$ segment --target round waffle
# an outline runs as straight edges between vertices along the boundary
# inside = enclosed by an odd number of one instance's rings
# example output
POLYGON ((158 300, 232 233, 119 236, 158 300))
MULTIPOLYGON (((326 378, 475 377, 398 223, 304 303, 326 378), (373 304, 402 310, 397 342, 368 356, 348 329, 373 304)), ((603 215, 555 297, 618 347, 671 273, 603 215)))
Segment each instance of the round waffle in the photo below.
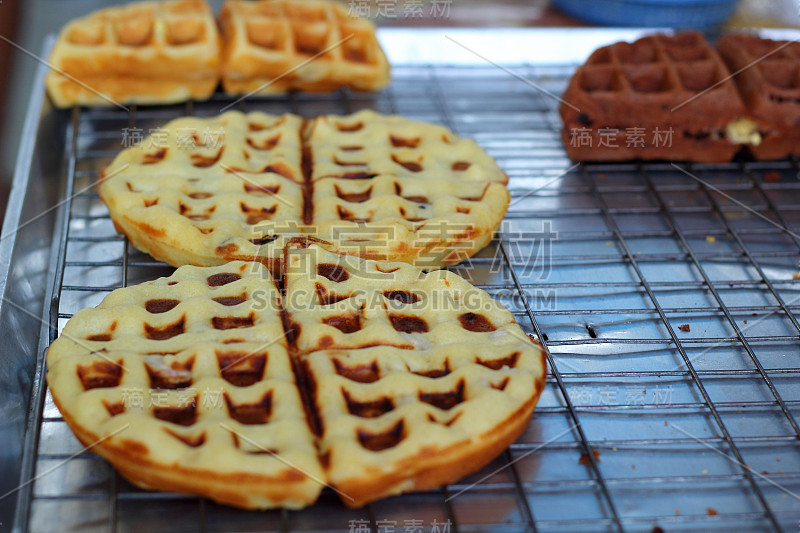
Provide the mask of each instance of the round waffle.
POLYGON ((274 116, 261 113, 229 112, 211 119, 188 117, 174 120, 139 145, 125 149, 106 170, 99 191, 118 230, 126 234, 136 247, 172 265, 219 265, 231 260, 258 260, 274 268, 287 239, 300 234, 322 239, 339 252, 369 259, 406 262, 430 269, 461 262, 489 243, 509 204, 506 175, 475 142, 457 137, 445 127, 364 111, 348 116, 323 116, 307 121, 293 115, 274 116))
POLYGON ((324 485, 332 486, 348 506, 359 506, 380 497, 450 483, 482 467, 518 437, 525 428, 544 385, 545 365, 542 350, 525 335, 507 310, 457 275, 444 271, 426 274, 404 263, 383 263, 343 256, 293 242, 288 244, 283 297, 263 264, 235 262, 219 267, 180 267, 173 276, 112 292, 98 307, 76 313, 47 353, 47 379, 54 401, 81 442, 109 460, 130 481, 142 487, 198 494, 243 508, 300 507, 313 503, 324 485))

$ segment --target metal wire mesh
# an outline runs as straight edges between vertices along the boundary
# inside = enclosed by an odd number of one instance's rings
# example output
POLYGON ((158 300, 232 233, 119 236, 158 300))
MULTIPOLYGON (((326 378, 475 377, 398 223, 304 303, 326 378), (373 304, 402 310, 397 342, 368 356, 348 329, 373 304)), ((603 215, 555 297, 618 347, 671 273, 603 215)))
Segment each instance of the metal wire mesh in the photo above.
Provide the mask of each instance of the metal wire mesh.
MULTIPOLYGON (((138 490, 120 477, 105 461, 81 448, 47 394, 36 434, 35 482, 24 487, 20 502, 30 507, 22 531, 348 531, 399 532, 556 531, 795 530, 800 519, 800 372, 798 255, 800 246, 800 186, 797 161, 712 165, 626 164, 573 166, 561 148, 557 102, 495 67, 395 67, 392 87, 379 95, 342 93, 247 100, 238 109, 306 115, 353 112, 364 107, 443 124, 479 142, 509 174, 513 199, 499 238, 472 260, 454 269, 494 295, 513 311, 519 323, 546 346, 550 371, 546 389, 526 434, 482 471, 444 489, 385 499, 360 510, 348 510, 327 490, 316 505, 303 511, 243 512, 190 496, 138 490)), ((99 170, 119 151, 123 128, 147 131, 183 114, 214 115, 231 101, 220 95, 209 102, 157 108, 75 110, 64 140, 68 147, 67 194, 62 231, 53 237, 62 243, 55 279, 52 338, 76 310, 97 304, 112 289, 170 274, 172 269, 135 250, 115 231, 95 188, 99 170)), ((527 65, 512 70, 556 94, 563 90, 574 66, 539 67, 527 65)))

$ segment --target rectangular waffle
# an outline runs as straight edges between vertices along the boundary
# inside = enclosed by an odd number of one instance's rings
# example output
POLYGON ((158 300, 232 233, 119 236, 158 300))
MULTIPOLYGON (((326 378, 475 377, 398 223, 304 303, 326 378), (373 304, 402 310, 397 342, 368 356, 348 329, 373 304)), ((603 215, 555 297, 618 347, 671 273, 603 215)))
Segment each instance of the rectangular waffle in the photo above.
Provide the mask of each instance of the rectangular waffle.
POLYGON ((800 42, 774 41, 744 34, 728 34, 718 40, 717 49, 734 74, 734 78, 748 109, 748 116, 757 121, 761 142, 750 150, 757 159, 764 160, 782 158, 791 155, 800 155, 800 42))
POLYGON ((347 86, 357 90, 374 91, 382 88, 389 82, 389 65, 376 37, 374 25, 366 19, 349 16, 346 9, 341 5, 329 0, 310 0, 303 2, 288 0, 263 0, 257 1, 227 0, 219 16, 223 39, 223 57, 222 80, 224 90, 230 94, 249 94, 255 92, 265 94, 280 93, 292 89, 316 92, 324 92, 347 86))
POLYGON ((70 22, 61 32, 49 59, 54 69, 46 78, 47 89, 56 106, 128 104, 160 104, 207 99, 213 92, 219 80, 220 47, 217 26, 209 6, 202 0, 170 0, 159 2, 143 2, 104 9, 70 22))
POLYGON ((560 110, 564 125, 562 136, 568 155, 575 160, 674 159, 713 162, 729 161, 740 147, 726 139, 728 125, 744 116, 746 110, 726 67, 717 53, 698 32, 686 32, 675 36, 652 35, 630 43, 622 42, 597 49, 576 72, 564 94, 560 110))

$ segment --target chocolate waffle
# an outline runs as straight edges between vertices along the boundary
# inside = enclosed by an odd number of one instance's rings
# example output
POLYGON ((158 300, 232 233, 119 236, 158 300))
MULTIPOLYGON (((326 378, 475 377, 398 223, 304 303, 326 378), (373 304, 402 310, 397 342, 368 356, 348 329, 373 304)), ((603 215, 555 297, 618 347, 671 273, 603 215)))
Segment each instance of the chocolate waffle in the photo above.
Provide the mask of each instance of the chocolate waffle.
POLYGON ((236 261, 220 267, 181 267, 171 277, 113 291, 98 307, 74 314, 47 353, 48 382, 54 401, 80 441, 107 459, 130 481, 144 488, 193 493, 242 508, 301 507, 314 503, 323 485, 330 484, 348 505, 356 507, 391 494, 441 486, 479 469, 518 437, 526 426, 544 385, 545 365, 542 350, 526 336, 506 309, 453 273, 438 271, 426 274, 404 263, 382 263, 334 254, 294 240, 286 246, 285 299, 264 265, 236 261))
POLYGON ((719 162, 729 161, 743 144, 758 142, 753 136, 754 124, 746 118, 747 110, 721 58, 698 32, 686 32, 674 36, 652 35, 630 43, 623 42, 600 48, 577 70, 563 96, 560 112, 564 125, 562 136, 568 155, 574 160, 599 160, 662 159, 719 162))
POLYGON ((744 34, 728 34, 718 40, 717 49, 734 74, 734 78, 748 109, 748 116, 758 123, 760 143, 749 148, 756 158, 762 160, 782 158, 791 155, 800 155, 800 43, 787 41, 774 41, 744 34))
POLYGON ((211 119, 183 118, 170 122, 155 135, 123 151, 106 170, 99 191, 118 230, 126 234, 136 247, 173 265, 217 265, 232 260, 260 260, 275 270, 286 240, 301 234, 317 238, 339 252, 377 260, 403 261, 427 268, 437 268, 467 259, 490 241, 508 206, 507 176, 475 142, 460 138, 441 126, 363 111, 349 116, 322 116, 305 122, 296 116, 230 112, 211 119))
POLYGON ((350 16, 342 5, 326 0, 313 0, 301 2, 289 0, 264 0, 258 1, 226 0, 220 16, 224 45, 222 79, 224 89, 228 94, 279 93, 292 89, 317 92, 324 92, 347 86, 357 90, 374 91, 382 88, 389 83, 389 65, 376 37, 374 25, 366 19, 350 16))
POLYGON ((160 2, 143 2, 104 9, 70 22, 60 33, 49 60, 54 69, 46 77, 46 86, 55 106, 129 104, 161 104, 206 99, 212 94, 219 80, 220 47, 217 26, 209 6, 203 0, 171 0, 160 2))

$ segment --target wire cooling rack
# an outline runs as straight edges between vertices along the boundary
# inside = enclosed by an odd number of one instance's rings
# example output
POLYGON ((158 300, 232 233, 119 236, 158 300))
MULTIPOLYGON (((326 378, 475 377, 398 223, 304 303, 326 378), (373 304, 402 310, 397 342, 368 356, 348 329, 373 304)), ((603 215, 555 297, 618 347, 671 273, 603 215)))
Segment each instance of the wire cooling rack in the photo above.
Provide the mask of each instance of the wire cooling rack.
MULTIPOLYGON (((315 506, 302 511, 244 512, 191 496, 138 490, 120 477, 104 460, 83 449, 65 424, 48 393, 42 393, 40 414, 30 435, 23 475, 38 478, 20 490, 17 527, 23 532, 326 531, 391 533, 561 531, 796 531, 800 517, 800 369, 799 278, 800 186, 797 161, 711 165, 627 164, 572 166, 561 145, 556 101, 498 68, 487 67, 396 67, 392 87, 376 96, 346 92, 244 101, 236 109, 298 114, 347 113, 366 108, 439 123, 481 143, 509 174, 512 199, 500 236, 476 257, 455 270, 500 299, 547 349, 550 374, 534 418, 521 438, 481 472, 443 489, 385 499, 358 510, 348 510, 327 490, 315 506)), ((185 114, 212 116, 232 101, 220 95, 209 102, 154 108, 72 110, 70 126, 59 132, 66 147, 67 201, 54 240, 59 251, 54 270, 50 342, 74 312, 97 303, 115 288, 170 274, 172 269, 135 250, 115 230, 95 189, 98 173, 120 149, 124 131, 149 130, 185 114)), ((520 66, 510 71, 555 94, 562 92, 575 66, 520 66)), ((42 342, 40 370, 47 343, 42 342)))

